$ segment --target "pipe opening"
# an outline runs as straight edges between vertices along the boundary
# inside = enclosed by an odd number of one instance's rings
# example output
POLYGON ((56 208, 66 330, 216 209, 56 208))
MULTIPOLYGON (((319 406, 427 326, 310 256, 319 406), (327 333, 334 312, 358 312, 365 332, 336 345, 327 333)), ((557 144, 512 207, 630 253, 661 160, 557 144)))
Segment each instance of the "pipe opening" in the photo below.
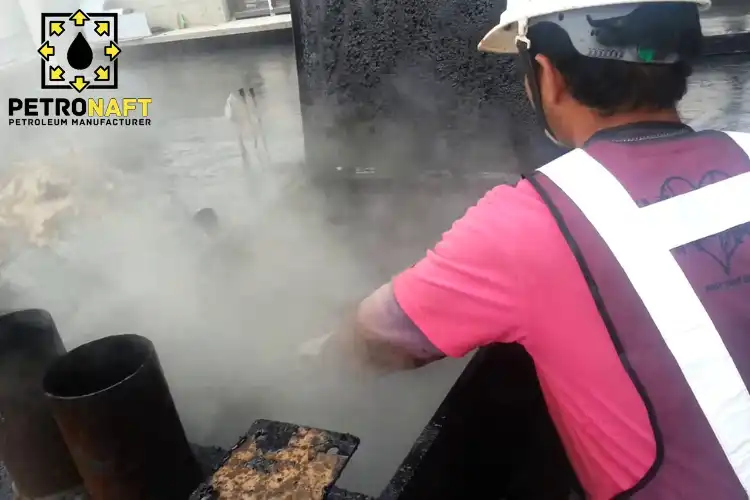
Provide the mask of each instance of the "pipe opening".
POLYGON ((71 351, 65 356, 59 359, 49 370, 44 378, 43 387, 48 396, 54 398, 65 399, 86 397, 112 388, 136 374, 154 354, 153 343, 144 337, 132 334, 127 334, 107 337, 83 345, 71 351))

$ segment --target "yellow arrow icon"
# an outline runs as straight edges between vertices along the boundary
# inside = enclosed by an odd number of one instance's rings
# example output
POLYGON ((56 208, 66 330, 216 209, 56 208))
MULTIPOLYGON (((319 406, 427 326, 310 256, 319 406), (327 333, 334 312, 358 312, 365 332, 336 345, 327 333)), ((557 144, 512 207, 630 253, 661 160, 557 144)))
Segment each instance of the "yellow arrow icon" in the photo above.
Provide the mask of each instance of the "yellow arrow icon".
POLYGON ((57 66, 58 67, 50 67, 50 80, 53 81, 64 81, 64 76, 65 72, 61 67, 57 66))
POLYGON ((109 56, 111 61, 114 61, 121 52, 121 50, 112 40, 110 43, 104 50, 105 55, 109 56))
POLYGON ((110 31, 110 26, 108 21, 95 21, 96 26, 95 31, 99 36, 109 35, 110 31))
POLYGON ((109 68, 106 68, 102 66, 101 66, 95 70, 96 75, 95 80, 100 81, 108 81, 109 79, 109 68))
POLYGON ((69 18, 70 20, 74 21, 75 26, 82 26, 86 23, 85 22, 90 20, 90 19, 83 11, 79 9, 69 18))
POLYGON ((54 55, 55 53, 55 49, 53 46, 49 45, 49 41, 45 41, 43 45, 38 49, 38 53, 47 61, 49 61, 49 57, 54 55))
POLYGON ((76 90, 80 93, 81 92, 91 83, 87 81, 86 81, 83 76, 78 75, 80 76, 76 76, 74 80, 70 82, 70 85, 76 90))
POLYGON ((65 30, 63 24, 64 26, 64 21, 51 21, 50 24, 49 28, 50 34, 54 35, 59 36, 63 34, 65 30))

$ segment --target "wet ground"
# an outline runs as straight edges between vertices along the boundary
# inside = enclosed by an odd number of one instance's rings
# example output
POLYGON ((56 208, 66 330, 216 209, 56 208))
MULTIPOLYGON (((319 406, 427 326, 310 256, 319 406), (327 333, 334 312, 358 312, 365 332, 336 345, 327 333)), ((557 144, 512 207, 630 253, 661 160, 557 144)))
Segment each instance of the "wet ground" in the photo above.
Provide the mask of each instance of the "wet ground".
POLYGON ((707 35, 713 35, 731 33, 741 33, 750 30, 750 9, 745 3, 740 0, 727 0, 723 2, 714 2, 713 8, 703 14, 703 32, 707 35))
MULTIPOLYGON (((17 172, 39 171, 28 197, 18 196, 18 206, 46 206, 42 219, 57 209, 32 194, 59 185, 78 212, 61 209, 55 224, 36 231, 18 229, 2 234, 7 261, 2 277, 23 291, 23 303, 51 310, 68 347, 111 333, 138 332, 154 339, 191 441, 228 446, 257 418, 279 419, 352 433, 362 438, 362 446, 346 470, 342 483, 349 488, 375 494, 382 488, 463 366, 462 361, 446 361, 415 373, 366 382, 347 379, 339 370, 296 355, 299 343, 335 329, 363 295, 419 256, 481 193, 480 189, 425 189, 423 193, 395 193, 363 199, 356 213, 328 198, 305 181, 300 168, 303 147, 292 42, 260 46, 248 37, 236 37, 222 47, 187 46, 166 52, 126 51, 123 55, 121 89, 128 94, 154 98, 150 129, 3 129, 0 139, 3 154, 0 175, 6 178, 17 172), (236 128, 223 114, 228 93, 247 85, 258 89, 261 116, 273 167, 265 173, 243 167, 236 128), (223 221, 232 256, 211 259, 212 245, 190 223, 190 214, 202 206, 214 206, 223 221), (30 235, 45 247, 29 246, 30 235)), ((750 132, 750 56, 715 58, 699 66, 681 110, 688 122, 700 128, 716 127, 750 132)), ((38 71, 35 66, 0 76, 4 95, 33 95, 38 71)), ((38 219, 28 216, 21 226, 37 226, 38 219)))

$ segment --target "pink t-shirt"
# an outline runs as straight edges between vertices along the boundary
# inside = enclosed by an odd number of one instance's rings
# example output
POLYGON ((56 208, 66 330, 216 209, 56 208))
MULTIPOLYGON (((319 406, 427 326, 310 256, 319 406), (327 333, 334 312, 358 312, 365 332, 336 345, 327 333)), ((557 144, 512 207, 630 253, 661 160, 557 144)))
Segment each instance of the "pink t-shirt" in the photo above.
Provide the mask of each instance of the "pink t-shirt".
POLYGON ((480 346, 501 342, 519 342, 533 358, 548 407, 578 476, 589 496, 594 499, 608 499, 634 485, 647 471, 655 460, 656 446, 645 406, 619 359, 577 263, 553 217, 537 193, 527 181, 520 181, 516 187, 498 186, 488 193, 444 234, 443 238, 425 258, 393 280, 394 293, 402 309, 432 342, 448 356, 459 357, 480 346))

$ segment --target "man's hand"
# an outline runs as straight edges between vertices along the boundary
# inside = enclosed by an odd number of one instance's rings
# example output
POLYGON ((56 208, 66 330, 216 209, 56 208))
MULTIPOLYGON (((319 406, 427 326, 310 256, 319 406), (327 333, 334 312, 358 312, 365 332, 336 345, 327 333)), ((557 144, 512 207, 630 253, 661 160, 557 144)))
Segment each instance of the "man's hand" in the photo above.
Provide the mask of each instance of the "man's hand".
POLYGON ((334 333, 329 333, 304 342, 298 347, 297 352, 298 356, 305 358, 312 358, 320 356, 327 343, 334 335, 334 333))
POLYGON ((310 356, 319 358, 319 362, 343 362, 352 365, 352 369, 360 375, 380 375, 396 371, 415 369, 445 357, 404 313, 398 305, 392 291, 391 285, 387 283, 360 304, 356 314, 341 331, 323 336, 304 343, 298 351, 301 356, 310 356))

